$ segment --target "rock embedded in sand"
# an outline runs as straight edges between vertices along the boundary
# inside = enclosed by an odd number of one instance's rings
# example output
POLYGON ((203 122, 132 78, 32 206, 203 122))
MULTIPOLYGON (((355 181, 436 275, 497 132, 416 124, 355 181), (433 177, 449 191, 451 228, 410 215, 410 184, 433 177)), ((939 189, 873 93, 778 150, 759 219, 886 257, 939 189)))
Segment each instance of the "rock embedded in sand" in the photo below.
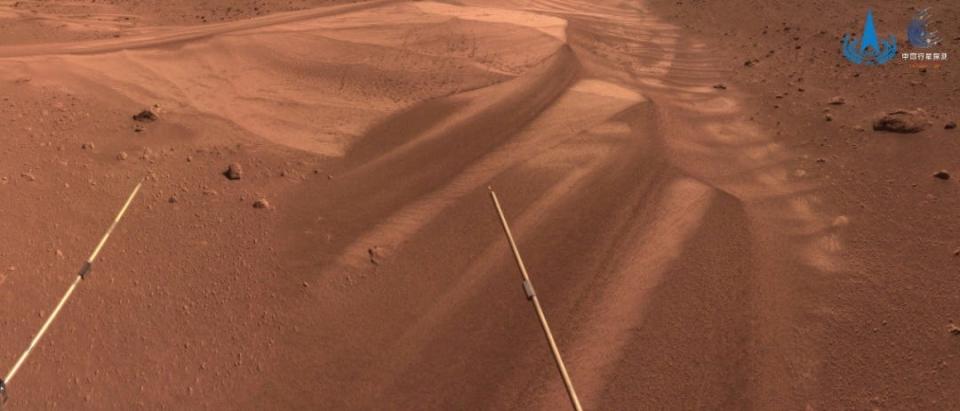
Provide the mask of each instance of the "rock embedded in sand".
POLYGON ((369 259, 372 264, 376 265, 380 265, 383 258, 382 248, 378 246, 375 246, 368 249, 369 259))
POLYGON ((845 100, 843 97, 839 96, 833 96, 828 102, 828 104, 833 105, 841 105, 845 104, 845 100))
POLYGON ((241 165, 238 163, 233 163, 228 166, 228 169, 223 173, 228 179, 233 180, 238 180, 242 178, 243 172, 241 165))
POLYGON ((30 182, 36 181, 36 176, 30 172, 25 172, 21 174, 21 176, 22 177, 30 182))
POLYGON ((933 174, 934 177, 940 179, 945 180, 949 180, 951 176, 950 175, 946 170, 941 170, 933 174))
POLYGON ((132 116, 133 120, 140 122, 151 122, 155 121, 159 119, 158 115, 153 111, 146 109, 132 116))
POLYGON ((89 142, 81 144, 81 148, 84 150, 93 150, 95 147, 94 143, 90 142, 89 142))
POLYGON ((849 224, 849 218, 845 216, 842 215, 835 218, 832 223, 833 227, 841 227, 845 226, 849 224))
POLYGON ((713 86, 714 89, 722 90, 726 90, 727 88, 727 86, 726 85, 722 83, 718 83, 713 86))
POLYGON ((926 115, 921 109, 915 110, 899 110, 888 113, 875 120, 872 127, 876 131, 886 131, 898 133, 915 133, 926 129, 929 124, 926 118, 926 115))

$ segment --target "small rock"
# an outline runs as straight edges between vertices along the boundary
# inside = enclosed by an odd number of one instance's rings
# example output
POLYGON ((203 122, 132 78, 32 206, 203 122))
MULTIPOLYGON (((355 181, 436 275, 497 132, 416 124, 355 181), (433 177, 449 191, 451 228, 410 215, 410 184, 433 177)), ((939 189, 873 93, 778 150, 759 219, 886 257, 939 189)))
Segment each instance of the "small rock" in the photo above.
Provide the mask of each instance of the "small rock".
POLYGON ((833 116, 830 114, 828 113, 824 115, 824 117, 825 121, 829 122, 833 121, 833 116))
POLYGON ((21 174, 21 177, 31 182, 36 181, 36 176, 29 172, 25 172, 21 174))
POLYGON ((375 265, 380 265, 383 258, 382 248, 378 246, 373 247, 368 249, 369 258, 371 263, 375 265))
POLYGON ((152 122, 158 120, 159 118, 155 112, 148 109, 140 112, 132 117, 134 121, 143 122, 152 122))
POLYGON ((953 255, 959 257, 960 257, 960 248, 955 249, 953 255))
POLYGON ((228 166, 228 169, 223 173, 228 179, 233 180, 238 180, 242 178, 243 172, 242 167, 237 163, 233 163, 228 166))
POLYGON ((826 163, 827 160, 823 158, 819 158, 815 161, 818 163, 826 163))
POLYGON ((310 285, 305 281, 303 283, 302 281, 302 285, 305 289, 306 288, 310 285))
POLYGON ((125 160, 128 158, 128 154, 125 152, 121 152, 117 155, 117 159, 120 160, 125 160))
POLYGON ((924 130, 929 124, 923 111, 918 109, 913 111, 907 110, 899 110, 888 113, 875 120, 872 128, 876 131, 886 131, 898 133, 915 133, 924 130))
POLYGON ((949 180, 951 176, 950 175, 947 171, 943 170, 941 170, 932 175, 936 178, 944 180, 949 180))
POLYGON ((833 96, 828 102, 828 104, 833 105, 841 105, 845 104, 845 100, 843 97, 839 96, 833 96))
POLYGON ((833 221, 832 225, 835 227, 841 227, 845 226, 849 224, 849 218, 841 215, 841 216, 836 217, 833 221))
POLYGON ((265 199, 262 198, 257 200, 253 203, 253 207, 257 209, 266 209, 270 208, 270 206, 269 202, 265 199))
POLYGON ((62 250, 58 249, 56 251, 56 256, 61 259, 65 258, 63 253, 62 250))
POLYGON ((953 324, 950 324, 949 332, 953 335, 956 336, 960 336, 960 327, 957 326, 953 324))
POLYGON ((952 130, 950 129, 955 129, 957 126, 956 122, 952 121, 949 121, 945 124, 944 129, 952 130))
POLYGON ((177 197, 175 196, 171 196, 168 200, 168 202, 172 204, 173 203, 177 203, 178 201, 177 197))
POLYGON ((80 147, 84 150, 93 150, 95 147, 94 143, 90 142, 86 143, 83 143, 80 147))
POLYGON ((865 131, 865 128, 862 126, 858 125, 854 127, 854 131, 855 130, 860 132, 865 131))
POLYGON ((138 133, 143 132, 145 129, 145 127, 139 124, 134 126, 133 130, 138 133))
POLYGON ((727 86, 725 84, 721 83, 717 84, 716 84, 712 87, 715 89, 722 90, 726 90, 727 88, 727 86))

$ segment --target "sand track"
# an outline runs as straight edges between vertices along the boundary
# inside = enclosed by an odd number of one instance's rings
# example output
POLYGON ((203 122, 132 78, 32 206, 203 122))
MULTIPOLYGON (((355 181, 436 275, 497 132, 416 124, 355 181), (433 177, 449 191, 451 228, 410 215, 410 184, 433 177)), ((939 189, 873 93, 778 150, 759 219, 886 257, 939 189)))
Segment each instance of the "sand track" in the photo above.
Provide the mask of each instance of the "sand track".
MULTIPOLYGON (((737 95, 712 88, 718 77, 707 51, 643 9, 613 1, 544 0, 446 3, 382 1, 293 12, 200 27, 159 28, 123 39, 0 47, 0 66, 7 81, 29 76, 32 84, 62 87, 144 106, 159 102, 167 117, 195 131, 208 122, 228 123, 238 133, 225 139, 290 151, 316 162, 331 177, 321 182, 304 178, 278 198, 280 221, 264 235, 280 250, 280 284, 262 286, 279 299, 246 301, 294 320, 297 325, 255 334, 256 341, 270 340, 270 364, 258 364, 257 374, 232 381, 229 404, 338 409, 561 409, 566 400, 485 194, 489 184, 499 192, 583 400, 589 409, 653 409, 667 403, 683 408, 775 407, 800 394, 810 382, 766 378, 789 364, 771 352, 805 349, 789 332, 791 314, 773 272, 803 268, 834 269, 831 255, 840 245, 823 248, 825 219, 803 205, 810 188, 794 183, 780 164, 788 153, 743 117, 737 95)), ((122 374, 110 375, 104 386, 121 383, 122 374)), ((174 327, 161 319, 155 327, 174 327)))

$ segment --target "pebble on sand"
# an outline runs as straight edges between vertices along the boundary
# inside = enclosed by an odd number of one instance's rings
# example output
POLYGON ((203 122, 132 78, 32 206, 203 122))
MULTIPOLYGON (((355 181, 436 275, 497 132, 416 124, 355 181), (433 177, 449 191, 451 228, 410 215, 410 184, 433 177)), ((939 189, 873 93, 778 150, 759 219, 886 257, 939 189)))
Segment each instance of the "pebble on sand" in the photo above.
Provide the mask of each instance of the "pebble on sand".
POLYGON ((93 150, 95 147, 94 143, 90 142, 89 142, 81 144, 81 148, 84 150, 93 150))
POLYGON ((841 105, 845 104, 845 100, 843 97, 839 96, 833 96, 828 102, 828 104, 833 105, 841 105))
POLYGON ((265 199, 262 198, 257 200, 253 203, 253 207, 257 209, 266 209, 270 208, 270 203, 265 199))
POLYGON ((933 174, 934 177, 940 179, 945 180, 949 180, 951 176, 946 170, 941 170, 933 174))
POLYGON ((714 89, 722 90, 726 90, 727 88, 727 86, 726 85, 722 83, 718 83, 713 86, 714 89))
POLYGON ((120 160, 125 160, 128 158, 128 154, 125 152, 121 152, 117 155, 117 159, 120 160))
POLYGON ((943 128, 948 130, 955 129, 957 126, 956 122, 952 121, 948 121, 943 128))
POLYGON ((140 122, 151 122, 155 121, 159 119, 158 115, 152 110, 146 109, 132 116, 133 120, 140 122))
POLYGON ((239 163, 231 163, 228 167, 224 174, 228 179, 233 180, 238 180, 242 178, 243 172, 242 168, 239 163))

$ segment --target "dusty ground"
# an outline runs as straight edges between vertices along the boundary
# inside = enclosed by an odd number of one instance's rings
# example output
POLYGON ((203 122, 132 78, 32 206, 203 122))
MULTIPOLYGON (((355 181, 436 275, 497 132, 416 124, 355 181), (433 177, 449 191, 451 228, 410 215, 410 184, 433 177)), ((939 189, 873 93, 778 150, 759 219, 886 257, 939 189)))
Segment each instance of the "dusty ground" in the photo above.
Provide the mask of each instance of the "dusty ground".
MULTIPOLYGON (((0 224, 7 246, 0 250, 0 366, 5 371, 25 348, 134 184, 145 176, 144 191, 53 328, 9 387, 13 409, 564 409, 567 400, 487 196, 487 185, 498 191, 586 409, 960 409, 960 338, 949 327, 960 322, 957 179, 933 178, 940 169, 960 175, 960 134, 943 126, 957 120, 959 7, 938 2, 932 11, 952 61, 923 71, 899 60, 880 67, 852 66, 839 55, 839 37, 860 29, 867 4, 782 5, 764 2, 515 0, 440 2, 261 1, 242 2, 0 1, 0 194, 0 224), (881 112, 921 107, 931 124, 916 135, 874 132, 870 124, 881 112), (159 120, 141 124, 130 117, 146 107, 157 111, 159 120), (244 168, 239 181, 222 175, 232 162, 244 168)), ((872 4, 880 32, 902 33, 914 11, 892 0, 872 4)))

